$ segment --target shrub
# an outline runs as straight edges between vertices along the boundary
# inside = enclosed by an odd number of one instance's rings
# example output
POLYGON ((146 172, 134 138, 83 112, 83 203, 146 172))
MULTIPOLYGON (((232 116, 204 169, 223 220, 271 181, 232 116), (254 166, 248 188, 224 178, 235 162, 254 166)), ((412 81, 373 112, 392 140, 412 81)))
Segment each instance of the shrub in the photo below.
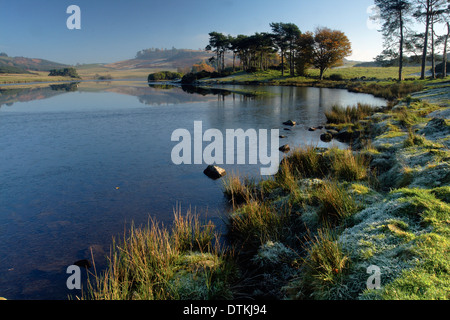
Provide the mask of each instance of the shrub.
POLYGON ((160 72, 149 74, 148 79, 149 83, 150 81, 154 81, 173 80, 182 78, 183 75, 181 73, 168 71, 162 71, 160 72))
POLYGON ((56 69, 50 70, 49 76, 60 76, 76 78, 80 78, 75 68, 65 68, 61 69, 56 69))
POLYGON ((331 74, 329 77, 329 79, 335 81, 339 81, 343 80, 343 76, 340 74, 331 74))

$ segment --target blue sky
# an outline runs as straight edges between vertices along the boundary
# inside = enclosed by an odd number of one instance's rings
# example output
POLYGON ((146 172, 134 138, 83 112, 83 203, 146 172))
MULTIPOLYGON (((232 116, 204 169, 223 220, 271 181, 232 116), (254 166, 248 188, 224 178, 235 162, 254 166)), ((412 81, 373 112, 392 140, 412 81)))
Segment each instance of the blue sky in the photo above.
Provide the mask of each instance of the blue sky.
POLYGON ((181 0, 69 0, 48 0, 44 1, 30 0, 0 0, 0 52, 5 52, 11 56, 21 56, 46 59, 69 64, 84 63, 113 62, 133 58, 137 51, 151 47, 196 49, 203 48, 208 44, 208 32, 216 31, 234 35, 241 34, 251 35, 256 32, 270 32, 270 22, 288 22, 297 24, 301 31, 312 31, 319 26, 323 26, 344 31, 352 43, 353 54, 349 59, 358 60, 370 60, 382 51, 382 38, 379 32, 367 25, 368 14, 366 9, 373 4, 373 0, 318 0, 314 1, 300 0, 181 0), (67 7, 72 4, 81 7, 81 30, 68 30, 65 22, 69 16, 66 12, 67 7))

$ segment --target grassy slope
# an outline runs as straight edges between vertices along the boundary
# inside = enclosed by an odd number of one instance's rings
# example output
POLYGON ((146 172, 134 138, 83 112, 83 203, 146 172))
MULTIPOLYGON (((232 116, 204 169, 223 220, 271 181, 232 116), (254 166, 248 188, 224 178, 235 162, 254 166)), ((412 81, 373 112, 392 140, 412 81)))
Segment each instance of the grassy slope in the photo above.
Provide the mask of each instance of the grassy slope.
MULTIPOLYGON (((83 80, 89 80, 96 79, 97 76, 110 76, 114 79, 141 79, 145 81, 150 73, 161 71, 159 69, 147 68, 138 69, 120 70, 106 67, 100 64, 91 64, 82 66, 76 68, 78 73, 83 80)), ((29 74, 0 74, 0 84, 10 84, 17 83, 24 84, 34 82, 48 82, 71 81, 75 80, 69 77, 49 77, 47 71, 33 71, 29 74)))

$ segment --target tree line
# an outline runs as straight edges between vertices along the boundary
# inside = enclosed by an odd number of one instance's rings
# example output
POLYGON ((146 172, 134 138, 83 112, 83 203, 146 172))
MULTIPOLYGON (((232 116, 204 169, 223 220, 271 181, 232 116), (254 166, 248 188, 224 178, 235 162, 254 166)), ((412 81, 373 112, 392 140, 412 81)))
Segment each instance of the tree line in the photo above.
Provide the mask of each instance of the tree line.
POLYGON ((442 76, 446 78, 447 72, 447 48, 450 31, 449 17, 450 9, 450 0, 373 0, 379 11, 378 17, 373 18, 382 20, 381 31, 384 39, 383 52, 375 59, 378 61, 397 60, 399 68, 398 75, 398 81, 402 80, 403 65, 407 54, 416 55, 421 55, 421 79, 425 79, 426 63, 431 50, 431 65, 432 79, 436 78, 436 50, 437 46, 442 45, 443 49, 443 65, 442 76), (446 32, 440 35, 436 31, 436 27, 439 23, 446 27, 446 32), (423 27, 422 33, 414 30, 414 26, 418 21, 423 27))
POLYGON ((258 32, 249 36, 240 34, 235 37, 214 31, 209 33, 209 43, 205 49, 214 52, 214 56, 208 60, 214 66, 218 72, 223 72, 225 68, 225 55, 231 52, 233 56, 233 72, 236 67, 236 58, 239 58, 239 67, 247 71, 266 70, 271 67, 280 67, 283 77, 287 68, 290 76, 300 75, 304 76, 309 67, 314 66, 320 70, 320 79, 323 79, 323 75, 326 70, 343 63, 343 59, 352 53, 350 41, 344 33, 338 30, 334 30, 324 27, 317 28, 314 32, 301 32, 297 25, 291 23, 275 22, 270 24, 271 32, 258 32))

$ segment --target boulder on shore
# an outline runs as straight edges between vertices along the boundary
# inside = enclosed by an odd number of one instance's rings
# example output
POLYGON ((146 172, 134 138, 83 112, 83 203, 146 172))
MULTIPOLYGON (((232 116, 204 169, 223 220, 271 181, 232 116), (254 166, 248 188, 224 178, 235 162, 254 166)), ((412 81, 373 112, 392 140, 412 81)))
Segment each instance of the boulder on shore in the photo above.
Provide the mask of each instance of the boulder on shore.
POLYGON ((215 180, 220 178, 226 175, 226 173, 225 169, 222 168, 217 166, 211 165, 210 165, 202 172, 210 178, 215 180))

